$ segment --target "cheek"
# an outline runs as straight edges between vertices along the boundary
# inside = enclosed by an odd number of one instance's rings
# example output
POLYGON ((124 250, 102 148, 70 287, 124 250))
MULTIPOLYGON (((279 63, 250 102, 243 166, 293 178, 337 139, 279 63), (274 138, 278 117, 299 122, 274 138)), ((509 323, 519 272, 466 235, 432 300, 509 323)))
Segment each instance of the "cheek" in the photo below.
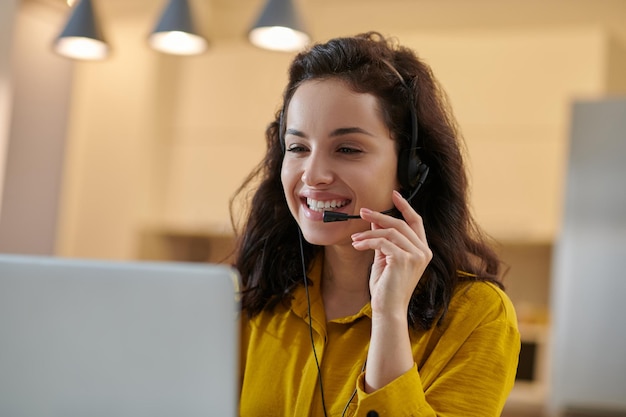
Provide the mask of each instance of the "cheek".
POLYGON ((293 167, 291 167, 287 164, 283 164, 281 171, 281 181, 286 198, 289 205, 292 204, 294 188, 297 182, 297 178, 295 177, 293 167))
POLYGON ((380 186, 385 188, 390 187, 397 188, 399 184, 397 169, 397 163, 385 163, 371 168, 372 175, 367 177, 372 181, 376 181, 380 186))
POLYGON ((281 170, 281 182, 285 193, 289 193, 289 186, 291 181, 290 180, 291 177, 289 169, 284 163, 281 170))

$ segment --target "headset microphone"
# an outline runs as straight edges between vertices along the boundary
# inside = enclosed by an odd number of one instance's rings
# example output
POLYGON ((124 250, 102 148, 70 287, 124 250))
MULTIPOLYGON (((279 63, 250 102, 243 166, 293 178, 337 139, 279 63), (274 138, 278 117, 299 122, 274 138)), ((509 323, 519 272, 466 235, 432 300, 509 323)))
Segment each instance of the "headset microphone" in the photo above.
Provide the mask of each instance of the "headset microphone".
MULTIPOLYGON (((352 219, 357 219, 361 218, 360 215, 349 215, 345 213, 336 212, 332 211, 323 211, 323 222, 327 223, 328 222, 346 221, 352 219)), ((419 178, 417 183, 412 193, 406 200, 410 202, 416 195, 425 181, 428 174, 429 170, 428 166, 422 163, 420 166, 419 178)), ((396 210, 396 208, 388 209, 380 213, 382 214, 389 215, 393 214, 396 210)))
MULTIPOLYGON (((357 219, 361 218, 360 215, 349 215, 345 213, 336 212, 330 211, 323 211, 323 222, 327 223, 328 222, 346 221, 352 219, 357 219)), ((395 208, 380 212, 383 214, 392 214, 395 210, 395 208)))

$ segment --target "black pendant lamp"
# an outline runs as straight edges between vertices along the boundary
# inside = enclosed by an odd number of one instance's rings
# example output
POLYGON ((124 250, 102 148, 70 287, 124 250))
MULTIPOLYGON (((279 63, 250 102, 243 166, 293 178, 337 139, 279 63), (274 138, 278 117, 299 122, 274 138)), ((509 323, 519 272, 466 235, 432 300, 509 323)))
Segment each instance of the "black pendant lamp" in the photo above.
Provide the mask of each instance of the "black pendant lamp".
POLYGON ((189 5, 187 0, 170 0, 154 29, 149 37, 149 43, 153 49, 169 54, 182 55, 194 55, 203 53, 207 47, 207 41, 195 29, 189 5))
POLYGON ((109 51, 109 47, 106 42, 99 25, 95 13, 91 0, 80 0, 73 8, 70 16, 63 30, 55 40, 53 46, 54 51, 60 55, 74 59, 83 60, 101 60, 107 58, 109 51))
POLYGON ((294 4, 292 0, 268 0, 265 6, 253 27, 248 34, 248 38, 252 44, 261 48, 278 51, 292 52, 297 51, 305 47, 310 41, 310 37, 305 31, 294 4))

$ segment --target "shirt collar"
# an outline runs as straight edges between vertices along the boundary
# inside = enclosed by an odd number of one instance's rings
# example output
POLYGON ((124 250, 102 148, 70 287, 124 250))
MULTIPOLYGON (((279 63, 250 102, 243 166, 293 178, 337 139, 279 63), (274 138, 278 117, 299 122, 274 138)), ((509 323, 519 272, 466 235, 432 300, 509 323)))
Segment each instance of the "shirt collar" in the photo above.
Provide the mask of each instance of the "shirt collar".
MULTIPOLYGON (((308 287, 312 319, 313 323, 317 323, 324 328, 326 320, 321 291, 322 272, 323 262, 323 255, 319 255, 313 261, 307 275, 310 281, 308 287)), ((291 309, 295 314, 308 322, 308 304, 305 286, 301 285, 293 292, 293 299, 291 303, 291 309)), ((340 323, 347 324, 366 316, 371 319, 372 315, 371 304, 368 302, 359 312, 353 315, 333 320, 332 323, 340 323)))
POLYGON ((296 288, 293 294, 293 299, 291 303, 291 310, 300 317, 307 319, 308 317, 308 305, 309 299, 311 304, 311 311, 313 318, 318 317, 325 321, 323 305, 321 294, 321 276, 323 261, 323 256, 317 256, 312 263, 307 273, 307 277, 309 278, 308 291, 309 295, 307 299, 306 289, 304 285, 301 285, 296 288))

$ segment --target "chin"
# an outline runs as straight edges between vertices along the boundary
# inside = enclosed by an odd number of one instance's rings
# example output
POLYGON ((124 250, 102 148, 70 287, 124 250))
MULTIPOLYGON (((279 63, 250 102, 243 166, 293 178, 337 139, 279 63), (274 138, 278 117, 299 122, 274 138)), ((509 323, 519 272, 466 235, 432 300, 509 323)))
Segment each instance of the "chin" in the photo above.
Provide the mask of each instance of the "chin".
POLYGON ((311 244, 320 246, 343 245, 351 245, 352 243, 351 235, 363 229, 355 228, 354 221, 348 222, 321 223, 317 222, 312 225, 300 225, 304 239, 311 244))

